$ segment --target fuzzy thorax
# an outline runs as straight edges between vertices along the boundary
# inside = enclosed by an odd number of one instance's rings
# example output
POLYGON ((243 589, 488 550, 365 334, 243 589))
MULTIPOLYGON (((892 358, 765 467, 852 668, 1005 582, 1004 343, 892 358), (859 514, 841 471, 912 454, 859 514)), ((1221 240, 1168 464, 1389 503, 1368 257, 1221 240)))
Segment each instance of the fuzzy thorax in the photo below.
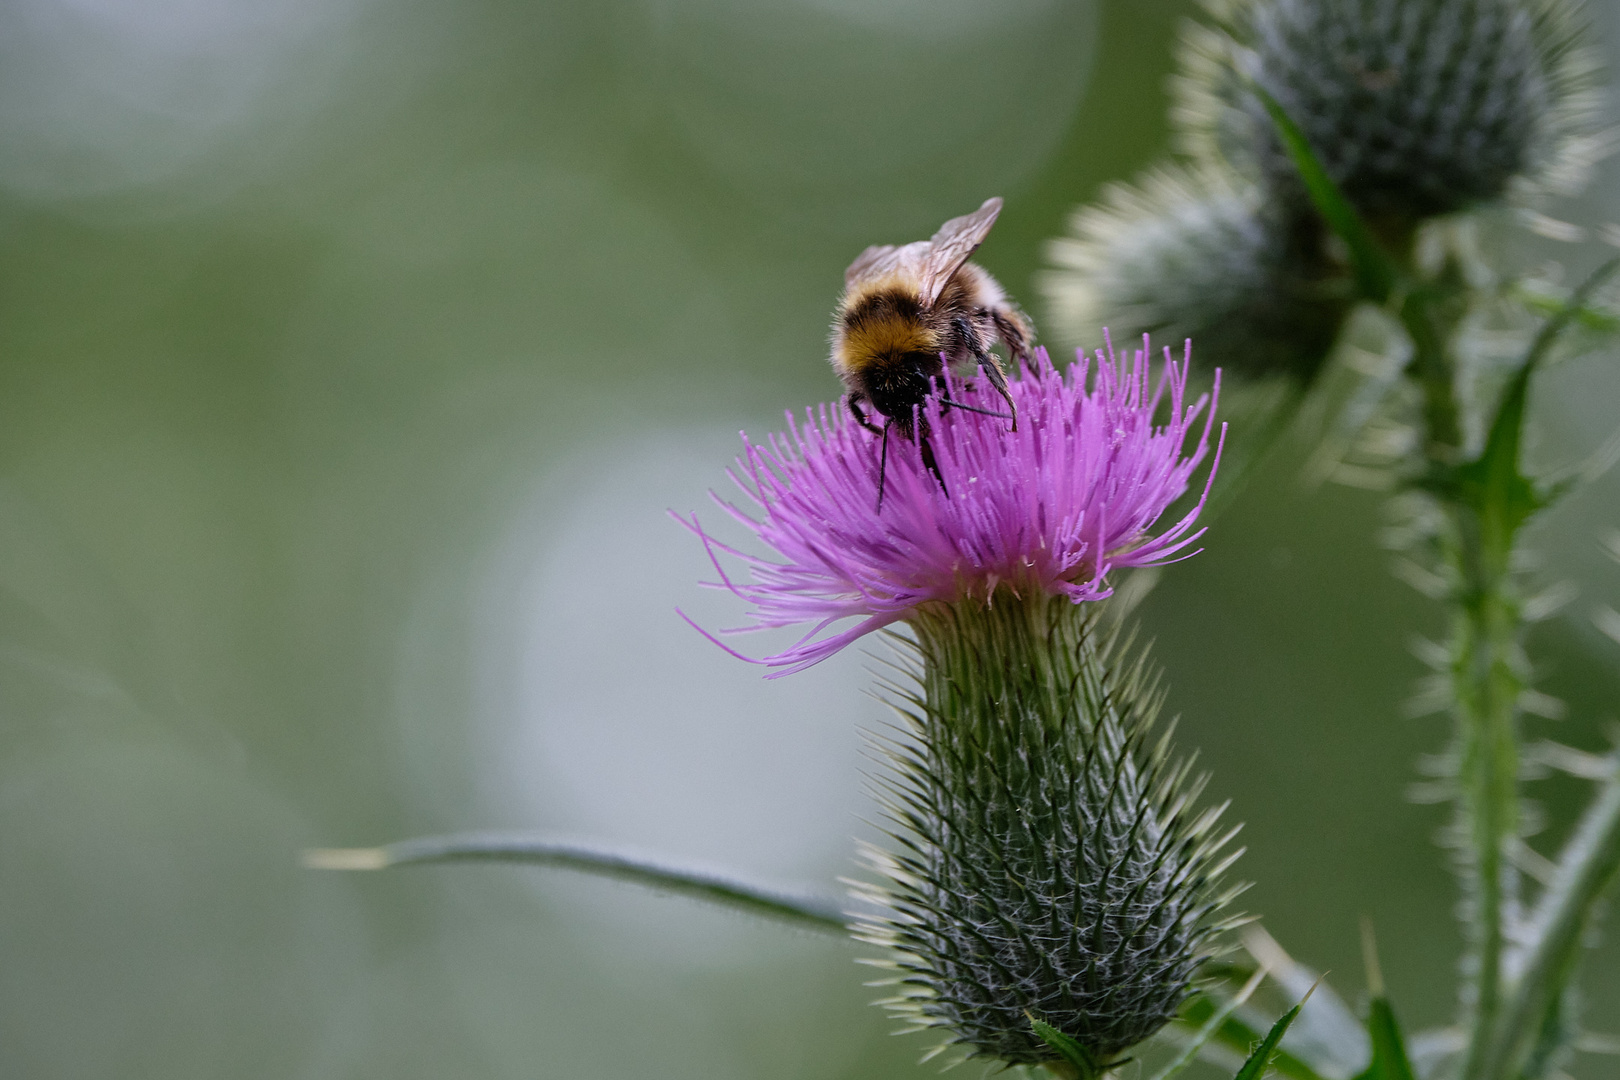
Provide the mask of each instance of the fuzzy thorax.
POLYGON ((893 766, 886 786, 893 852, 868 851, 871 865, 889 879, 869 892, 889 913, 864 925, 862 939, 885 947, 897 994, 886 1003, 914 1028, 942 1028, 967 1055, 1025 1064, 1051 1062, 1057 1055, 1031 1029, 1032 1016, 1076 1039, 1103 1065, 1168 1022, 1189 995, 1195 971, 1214 951, 1230 891, 1218 879, 1237 852, 1225 851, 1232 834, 1217 827, 1221 809, 1193 810, 1203 781, 1171 753, 1168 727, 1155 726, 1163 696, 1143 655, 1098 630, 1097 606, 999 593, 992 603, 931 604, 913 614, 916 686, 890 688, 910 735, 884 746, 893 766))
POLYGON ((835 369, 843 376, 864 375, 872 365, 909 354, 923 354, 937 358, 943 346, 941 335, 924 322, 915 285, 885 280, 852 290, 842 302, 834 328, 833 359, 835 369))

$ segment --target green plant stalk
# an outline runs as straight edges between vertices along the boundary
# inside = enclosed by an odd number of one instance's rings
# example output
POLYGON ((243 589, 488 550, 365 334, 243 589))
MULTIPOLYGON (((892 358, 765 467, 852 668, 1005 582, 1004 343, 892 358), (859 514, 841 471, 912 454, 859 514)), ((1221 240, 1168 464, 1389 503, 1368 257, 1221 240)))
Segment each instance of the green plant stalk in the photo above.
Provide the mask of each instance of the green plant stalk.
POLYGON ((1409 369, 1423 391, 1424 455, 1430 468, 1454 466, 1461 452, 1463 437, 1454 388, 1455 375, 1446 346, 1446 327, 1440 326, 1435 299, 1426 288, 1411 289, 1402 299, 1399 306, 1399 318, 1413 345, 1413 355, 1409 369))
POLYGON ((1595 903, 1620 875, 1620 775, 1606 784, 1582 818, 1560 857, 1556 876, 1540 900, 1529 922, 1534 932, 1502 1012, 1500 1031, 1491 1055, 1493 1070, 1486 1074, 1493 1079, 1510 1076, 1510 1065, 1522 1059, 1540 1030, 1557 1021, 1563 992, 1576 964, 1595 903))
MULTIPOLYGON (((1484 1074, 1500 1009, 1506 914, 1515 890, 1516 875, 1505 855, 1519 828, 1519 745, 1517 703, 1523 688, 1517 665, 1521 627, 1518 605, 1511 592, 1510 567, 1519 524, 1489 499, 1472 500, 1456 487, 1436 484, 1437 497, 1451 527, 1442 551, 1458 582, 1451 619, 1451 683, 1458 756, 1457 826, 1469 850, 1470 940, 1474 951, 1469 1045, 1462 1076, 1471 1080, 1484 1074)), ((1456 400, 1454 367, 1446 346, 1452 328, 1443 303, 1421 288, 1405 296, 1399 314, 1413 344, 1412 374, 1424 394, 1424 461, 1431 477, 1449 475, 1463 455, 1460 413, 1456 400)))
MULTIPOLYGON (((1467 868, 1473 903, 1469 919, 1475 966, 1469 1047, 1463 1077, 1474 1080, 1485 1065, 1500 1004, 1506 917, 1515 881, 1506 846, 1517 837, 1519 819, 1517 702, 1521 689, 1517 660, 1521 621, 1511 590, 1510 565, 1516 533, 1526 516, 1523 483, 1517 472, 1518 421, 1522 416, 1523 384, 1518 382, 1510 444, 1465 476, 1464 441, 1453 360, 1448 346, 1465 304, 1468 283, 1453 265, 1436 280, 1426 281, 1392 258, 1328 174, 1299 127, 1265 88, 1254 86, 1319 213, 1345 244, 1362 298, 1395 310, 1410 339, 1413 353, 1408 371, 1423 393, 1423 485, 1437 498, 1452 528, 1440 546, 1456 578, 1451 633, 1451 683, 1459 763, 1457 823, 1471 853, 1467 868)), ((1521 374, 1526 378, 1539 353, 1532 350, 1521 374)), ((1539 350, 1555 331, 1550 325, 1536 343, 1539 350)))
POLYGON ((1580 1033, 1578 1010, 1579 989, 1576 985, 1580 958, 1577 949, 1555 975, 1562 990, 1555 999, 1555 1007, 1547 1010, 1527 1053, 1506 1060, 1522 1061, 1516 1072, 1508 1069, 1505 1063, 1497 1069, 1499 1075, 1513 1075, 1525 1080, 1546 1080, 1569 1053, 1580 1033))
MULTIPOLYGON (((1476 538, 1465 550, 1478 556, 1481 566, 1464 591, 1464 605, 1478 607, 1476 623, 1494 631, 1499 648, 1492 668, 1484 674, 1494 698, 1485 707, 1501 711, 1500 730, 1484 733, 1502 744, 1486 752, 1504 769, 1511 763, 1515 772, 1498 777, 1503 792, 1514 793, 1518 746, 1513 705, 1523 687, 1516 665, 1523 620, 1511 592, 1510 563, 1519 528, 1551 500, 1521 472, 1519 459, 1530 379, 1560 335, 1595 291, 1620 268, 1619 258, 1595 270, 1575 292, 1567 306, 1546 321, 1502 394, 1479 458, 1455 470, 1449 489, 1462 509, 1463 536, 1476 538), (1495 582, 1495 589, 1474 590, 1475 580, 1495 582)), ((1537 966, 1531 979, 1517 979, 1513 1000, 1545 999, 1536 1057, 1549 1062, 1557 1052, 1557 1003, 1578 965, 1578 933, 1554 964, 1537 966)), ((1492 1031, 1484 1024, 1475 1025, 1468 1063, 1487 1077, 1506 1077, 1524 1057, 1522 1017, 1535 1006, 1518 1006, 1507 1011, 1504 1030, 1492 1031)), ((1599 842, 1567 847, 1561 872, 1565 880, 1580 880, 1603 870, 1606 848, 1599 842)), ((1542 922, 1528 950, 1533 956, 1547 938, 1563 940, 1552 922, 1542 922)), ((1579 926, 1588 920, 1597 892, 1592 891, 1572 917, 1579 926)), ((1503 863, 1501 882, 1509 900, 1516 900, 1511 868, 1503 863)), ((1601 814, 1601 799, 1591 813, 1601 814)), ((1503 843, 1512 839, 1514 834, 1502 834, 1503 843)), ((1596 889, 1608 878, 1600 874, 1596 889)))
MULTIPOLYGON (((1620 269, 1620 257, 1601 266, 1549 317, 1505 389, 1477 460, 1467 460, 1452 356, 1448 348, 1471 289, 1454 263, 1434 281, 1422 281, 1410 265, 1397 264, 1323 168, 1302 131, 1263 87, 1250 87, 1264 104, 1318 211, 1346 248, 1362 299, 1396 311, 1413 345, 1409 374, 1423 393, 1423 474, 1416 484, 1434 496, 1450 527, 1439 539, 1440 552, 1452 572, 1451 683, 1458 765, 1457 830, 1470 852, 1466 870, 1473 903, 1467 919, 1474 964, 1469 1042, 1461 1080, 1515 1079, 1527 1053, 1550 1063, 1559 1051, 1561 1003, 1577 963, 1579 935, 1607 881, 1617 873, 1605 841, 1567 848, 1560 881, 1588 884, 1544 895, 1535 932, 1504 1009, 1503 994, 1506 924, 1517 917, 1518 877, 1507 855, 1520 830, 1518 701, 1525 687, 1520 657, 1524 622, 1512 585, 1512 558, 1520 527, 1558 493, 1539 490, 1520 470, 1519 459, 1529 380, 1564 328, 1584 314, 1594 291, 1620 269), (1567 913, 1555 907, 1564 892, 1573 898, 1567 913)), ((1610 789, 1583 821, 1600 821, 1615 793, 1610 789)))
POLYGON ((1488 518, 1465 506, 1448 507, 1459 534, 1454 555, 1465 581, 1459 609, 1453 614, 1454 642, 1452 680, 1459 742, 1459 817, 1469 836, 1473 900, 1474 992, 1469 1048, 1463 1077, 1483 1076, 1488 1068, 1500 1006, 1507 913, 1516 893, 1516 874, 1504 854, 1519 832, 1519 743, 1517 701, 1523 688, 1515 663, 1520 627, 1517 606, 1510 597, 1507 568, 1512 536, 1493 535, 1488 518))

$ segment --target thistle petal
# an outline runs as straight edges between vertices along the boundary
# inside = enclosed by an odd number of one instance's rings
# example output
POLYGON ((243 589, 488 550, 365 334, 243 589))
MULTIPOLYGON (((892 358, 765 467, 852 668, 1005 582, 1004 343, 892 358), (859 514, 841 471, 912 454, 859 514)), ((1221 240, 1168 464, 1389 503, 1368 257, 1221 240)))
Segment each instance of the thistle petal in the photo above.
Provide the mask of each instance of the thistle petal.
MULTIPOLYGON (((1145 345, 1128 360, 1099 352, 1094 364, 1083 359, 1063 373, 1039 350, 1029 372, 1009 384, 1020 417, 1016 432, 995 416, 955 409, 935 397, 921 406, 938 473, 925 464, 919 445, 901 441, 888 452, 881 510, 878 506, 881 443, 835 408, 824 403, 761 444, 747 441, 733 478, 759 517, 725 503, 726 509, 780 556, 780 561, 744 557, 713 540, 696 517, 678 519, 705 543, 725 588, 752 605, 750 630, 809 624, 811 628, 792 648, 756 661, 788 674, 817 663, 867 633, 912 616, 927 604, 998 596, 1060 596, 1076 604, 1109 597, 1111 570, 1159 565, 1187 556, 1199 537, 1198 506, 1167 527, 1153 531, 1167 508, 1188 489, 1192 476, 1210 451, 1214 397, 1185 400, 1190 359, 1173 360, 1167 349, 1157 380, 1145 345), (750 574, 746 581, 725 573, 720 557, 738 557, 750 574), (1154 422, 1162 405, 1167 419, 1154 422)), ((973 404, 991 392, 947 375, 945 389, 952 400, 973 404)))

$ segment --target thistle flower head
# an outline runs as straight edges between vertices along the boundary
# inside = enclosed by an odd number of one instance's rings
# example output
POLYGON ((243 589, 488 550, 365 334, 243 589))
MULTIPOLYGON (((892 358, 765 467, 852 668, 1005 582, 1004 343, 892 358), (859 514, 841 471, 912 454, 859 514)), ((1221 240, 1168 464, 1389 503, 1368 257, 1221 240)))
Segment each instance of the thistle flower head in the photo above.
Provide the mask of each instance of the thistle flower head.
POLYGON ((1054 327, 1073 340, 1094 340, 1106 318, 1116 328, 1197 340, 1202 363, 1254 377, 1281 373, 1308 382, 1327 354, 1348 306, 1347 289, 1333 279, 1339 271, 1323 256, 1321 229, 1313 218, 1286 215, 1267 205, 1263 192, 1219 167, 1160 168, 1136 183, 1110 185, 1100 203, 1080 208, 1070 220, 1070 235, 1050 241, 1047 254, 1055 267, 1041 278, 1054 327))
POLYGON ((1366 215, 1408 221, 1464 209, 1473 204, 1542 190, 1567 191, 1578 185, 1606 142, 1597 125, 1602 99, 1593 52, 1583 44, 1584 29, 1575 0, 1218 0, 1209 4, 1222 27, 1193 27, 1185 38, 1175 113, 1193 153, 1258 172, 1273 192, 1304 198, 1293 168, 1259 100, 1247 89, 1252 80, 1272 94, 1301 128, 1319 158, 1352 203, 1366 215))
POLYGON ((1197 538, 1200 503, 1165 529, 1154 529, 1209 451, 1214 400, 1186 400, 1190 356, 1153 363, 1146 341, 1128 361, 1107 351, 1060 372, 1040 350, 1030 370, 1010 384, 1019 426, 993 414, 989 391, 947 376, 914 417, 915 442, 872 433, 826 404, 761 445, 747 441, 733 477, 752 504, 752 513, 721 503, 778 556, 753 557, 715 542, 693 518, 683 522, 705 542, 724 587, 752 604, 753 628, 811 624, 796 646, 760 662, 794 672, 871 631, 904 619, 912 629, 916 687, 889 687, 910 729, 888 747, 894 768, 885 780, 895 853, 869 852, 888 882, 867 887, 885 914, 866 920, 857 936, 885 947, 901 993, 890 1004, 916 1027, 943 1026, 968 1053, 1017 1064, 1055 1061, 1058 1055, 1034 1032, 1031 1017, 1053 1025, 1105 1067, 1176 1014, 1224 925, 1217 914, 1232 894, 1219 886, 1229 834, 1217 830, 1218 811, 1193 810, 1201 785, 1154 726, 1161 696, 1145 663, 1096 638, 1093 601, 1108 597, 1110 570, 1159 564, 1185 554, 1197 538), (721 555, 743 561, 749 581, 728 577, 721 555), (846 617, 858 620, 851 629, 825 633, 846 617))
MULTIPOLYGON (((1201 503, 1165 530, 1152 531, 1160 516, 1187 488, 1193 473, 1208 452, 1214 402, 1185 400, 1189 360, 1173 361, 1167 350, 1157 378, 1145 346, 1128 361, 1109 352, 1060 372, 1040 350, 1030 372, 1010 383, 1019 418, 1015 432, 1004 418, 953 408, 937 394, 921 405, 917 431, 925 431, 938 471, 925 465, 920 445, 889 433, 886 462, 882 437, 860 428, 835 406, 823 405, 760 445, 747 440, 733 477, 757 516, 721 501, 723 507, 781 557, 777 560, 748 555, 714 540, 694 518, 681 520, 703 540, 726 588, 752 605, 750 630, 810 624, 794 647, 759 661, 788 673, 813 665, 863 635, 912 616, 929 603, 1012 596, 1056 596, 1076 603, 1110 596, 1107 574, 1113 569, 1157 565, 1180 556, 1203 533, 1195 528, 1201 503), (737 581, 723 568, 720 555, 732 556, 747 566, 751 581, 737 581), (857 624, 822 637, 834 624, 852 617, 857 624)), ((989 411, 999 401, 984 388, 946 377, 943 396, 989 411)))

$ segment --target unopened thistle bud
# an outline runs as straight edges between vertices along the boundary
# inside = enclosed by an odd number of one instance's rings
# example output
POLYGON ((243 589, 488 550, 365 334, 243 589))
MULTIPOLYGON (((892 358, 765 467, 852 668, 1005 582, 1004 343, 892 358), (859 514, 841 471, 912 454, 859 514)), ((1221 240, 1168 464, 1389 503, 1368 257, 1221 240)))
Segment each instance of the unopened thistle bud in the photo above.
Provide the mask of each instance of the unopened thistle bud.
POLYGON ((1267 204, 1263 191, 1219 168, 1161 168, 1133 184, 1111 184, 1100 203, 1082 207, 1070 219, 1070 235, 1051 240, 1047 254, 1054 267, 1040 278, 1054 328, 1072 341, 1097 341, 1106 320, 1113 329, 1197 342, 1202 363, 1253 378, 1280 373, 1309 383, 1327 355, 1349 306, 1350 292, 1340 267, 1324 253, 1324 230, 1313 216, 1289 214, 1267 204))
POLYGON ((1362 214, 1395 227, 1498 199, 1577 187, 1605 142, 1596 124, 1602 101, 1594 55, 1583 43, 1584 29, 1575 0, 1219 0, 1209 3, 1220 28, 1192 27, 1185 38, 1175 113, 1193 153, 1257 173, 1270 192, 1304 202, 1303 188, 1262 104, 1249 88, 1256 83, 1274 96, 1303 132, 1330 175, 1362 214))
POLYGON ((1059 372, 1040 351, 1030 371, 1010 384, 1019 420, 1016 432, 997 416, 951 408, 949 401, 991 408, 987 390, 947 379, 946 394, 925 402, 931 465, 912 442, 890 447, 880 510, 881 444, 837 410, 826 406, 763 446, 748 443, 735 476, 758 516, 730 508, 781 560, 752 557, 718 544, 692 519, 686 522, 715 556, 720 585, 752 604, 755 628, 811 623, 798 645, 761 661, 784 674, 817 662, 864 634, 901 621, 910 627, 917 686, 890 688, 911 729, 892 746, 886 786, 895 853, 870 853, 889 881, 866 890, 885 914, 863 921, 858 936, 884 947, 900 993, 888 1002, 913 1026, 941 1027, 964 1053, 1020 1064, 1062 1060, 1032 1025, 1043 1021, 1075 1041, 1099 1070, 1175 1015, 1220 932, 1227 833, 1217 830, 1218 811, 1193 809, 1201 784, 1171 753, 1167 730, 1154 727, 1162 696, 1144 660, 1097 633, 1096 601, 1110 595, 1109 573, 1183 558, 1198 537, 1199 504, 1161 532, 1154 527, 1208 454, 1214 402, 1185 400, 1189 361, 1166 361, 1156 380, 1145 349, 1131 363, 1104 356, 1059 372), (723 569, 720 554, 744 561, 751 580, 737 582, 723 569), (845 617, 859 620, 849 630, 828 632, 845 617))

